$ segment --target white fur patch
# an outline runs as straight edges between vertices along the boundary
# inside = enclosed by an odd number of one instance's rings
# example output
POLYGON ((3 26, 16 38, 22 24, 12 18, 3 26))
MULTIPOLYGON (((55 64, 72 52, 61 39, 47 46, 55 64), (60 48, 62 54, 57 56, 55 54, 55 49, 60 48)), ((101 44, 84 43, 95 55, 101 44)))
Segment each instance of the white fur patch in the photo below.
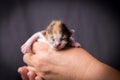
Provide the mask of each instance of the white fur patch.
POLYGON ((40 32, 39 35, 40 36, 38 40, 36 41, 45 42, 46 43, 47 42, 43 34, 40 32))

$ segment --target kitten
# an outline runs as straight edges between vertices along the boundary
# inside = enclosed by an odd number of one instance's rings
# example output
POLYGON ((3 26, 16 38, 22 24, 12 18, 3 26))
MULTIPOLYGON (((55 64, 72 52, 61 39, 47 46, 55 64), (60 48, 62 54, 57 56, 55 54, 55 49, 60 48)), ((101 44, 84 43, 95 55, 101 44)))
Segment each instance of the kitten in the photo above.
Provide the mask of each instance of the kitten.
POLYGON ((31 37, 22 45, 21 50, 23 53, 26 53, 31 51, 31 47, 34 42, 38 40, 39 41, 40 41, 48 43, 51 48, 55 50, 60 50, 65 48, 69 46, 74 47, 80 47, 80 44, 77 42, 71 37, 74 31, 75 30, 70 30, 66 27, 67 26, 60 21, 58 20, 53 20, 49 25, 46 30, 41 31, 36 33, 31 37))

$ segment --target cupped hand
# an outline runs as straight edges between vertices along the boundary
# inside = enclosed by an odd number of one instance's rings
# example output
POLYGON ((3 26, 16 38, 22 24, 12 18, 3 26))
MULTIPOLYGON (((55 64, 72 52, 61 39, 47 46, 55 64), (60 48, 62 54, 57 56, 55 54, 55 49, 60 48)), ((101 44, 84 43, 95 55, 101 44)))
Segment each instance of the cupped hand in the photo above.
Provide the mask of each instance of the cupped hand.
POLYGON ((20 67, 18 70, 18 71, 21 75, 24 80, 42 80, 42 79, 47 80, 78 80, 83 79, 87 71, 87 70, 94 59, 91 55, 87 54, 87 53, 84 49, 80 48, 72 48, 64 50, 57 51, 50 49, 48 45, 44 43, 39 42, 35 42, 33 45, 33 53, 25 53, 23 58, 24 62, 29 66, 20 67))

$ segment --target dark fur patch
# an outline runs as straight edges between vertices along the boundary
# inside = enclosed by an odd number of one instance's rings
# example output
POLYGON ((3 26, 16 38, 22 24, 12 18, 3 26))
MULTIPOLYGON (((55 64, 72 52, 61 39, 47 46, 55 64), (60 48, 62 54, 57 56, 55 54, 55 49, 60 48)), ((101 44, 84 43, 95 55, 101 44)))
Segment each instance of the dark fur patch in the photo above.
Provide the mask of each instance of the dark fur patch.
POLYGON ((62 28, 61 26, 62 29, 61 30, 63 35, 65 35, 69 37, 71 36, 71 32, 70 31, 64 23, 62 23, 62 28))

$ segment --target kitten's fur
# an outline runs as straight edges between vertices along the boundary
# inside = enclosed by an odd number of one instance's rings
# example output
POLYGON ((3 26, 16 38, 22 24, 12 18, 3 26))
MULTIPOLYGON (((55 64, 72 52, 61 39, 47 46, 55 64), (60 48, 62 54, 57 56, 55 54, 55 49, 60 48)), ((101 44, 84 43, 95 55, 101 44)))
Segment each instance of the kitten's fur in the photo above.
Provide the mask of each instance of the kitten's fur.
POLYGON ((45 42, 49 44, 51 48, 55 49, 56 50, 60 50, 66 48, 67 46, 80 47, 80 45, 77 41, 76 43, 75 41, 71 36, 73 32, 73 30, 70 30, 66 27, 67 26, 60 21, 58 20, 53 20, 47 28, 47 29, 40 32, 35 33, 35 34, 26 41, 25 44, 22 45, 21 49, 23 53, 25 53, 31 51, 31 47, 34 42, 34 41, 38 40, 39 41, 45 42))

